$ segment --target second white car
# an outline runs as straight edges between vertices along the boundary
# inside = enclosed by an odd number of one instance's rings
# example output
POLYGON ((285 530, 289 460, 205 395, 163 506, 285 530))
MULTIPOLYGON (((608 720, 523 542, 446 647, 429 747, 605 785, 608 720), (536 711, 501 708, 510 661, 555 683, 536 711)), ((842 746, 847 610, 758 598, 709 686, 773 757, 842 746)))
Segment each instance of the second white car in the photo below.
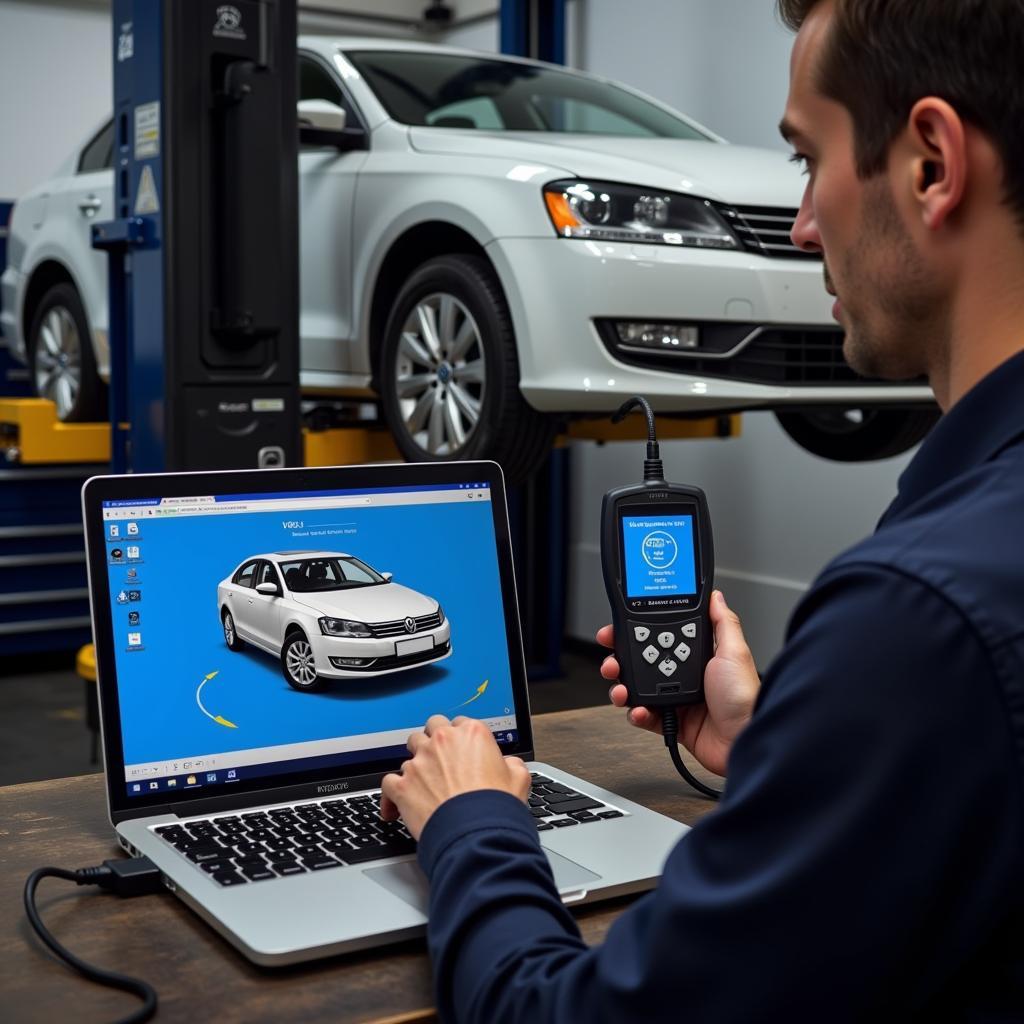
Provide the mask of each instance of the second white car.
POLYGON ((437 600, 394 582, 390 573, 380 573, 354 556, 343 552, 296 550, 254 555, 244 560, 230 576, 218 583, 217 605, 226 644, 233 651, 241 651, 247 643, 280 658, 283 675, 290 685, 301 692, 321 689, 329 679, 379 676, 437 662, 452 655, 450 624, 437 600))

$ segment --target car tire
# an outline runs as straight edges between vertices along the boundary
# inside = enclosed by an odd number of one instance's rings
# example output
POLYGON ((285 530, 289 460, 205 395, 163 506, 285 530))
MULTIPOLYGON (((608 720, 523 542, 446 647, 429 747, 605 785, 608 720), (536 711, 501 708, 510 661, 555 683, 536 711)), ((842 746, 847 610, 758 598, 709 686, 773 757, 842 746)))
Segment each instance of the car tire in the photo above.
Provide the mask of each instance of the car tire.
POLYGON ((471 254, 454 254, 433 258, 416 269, 401 288, 383 334, 379 386, 383 415, 406 461, 440 461, 489 458, 500 463, 510 484, 528 480, 549 453, 555 430, 554 419, 531 408, 520 392, 516 340, 508 307, 496 276, 487 260, 471 254))
POLYGON ((103 421, 108 419, 107 390, 97 371, 91 333, 81 300, 74 286, 69 283, 58 283, 46 291, 32 318, 28 340, 28 357, 30 378, 35 392, 39 397, 54 401, 59 419, 64 422, 103 421))
POLYGON ((312 648, 304 633, 296 631, 287 636, 281 652, 281 665, 284 676, 289 685, 298 691, 308 692, 322 689, 326 681, 316 674, 312 648))
POLYGON ((914 410, 823 408, 805 412, 775 412, 776 418, 789 437, 808 452, 832 461, 845 462, 861 462, 885 459, 901 454, 918 444, 929 432, 942 414, 937 408, 914 410))
POLYGON ((229 610, 225 609, 222 615, 222 624, 226 646, 232 651, 236 652, 240 651, 244 648, 245 644, 238 636, 235 626, 232 614, 229 610))

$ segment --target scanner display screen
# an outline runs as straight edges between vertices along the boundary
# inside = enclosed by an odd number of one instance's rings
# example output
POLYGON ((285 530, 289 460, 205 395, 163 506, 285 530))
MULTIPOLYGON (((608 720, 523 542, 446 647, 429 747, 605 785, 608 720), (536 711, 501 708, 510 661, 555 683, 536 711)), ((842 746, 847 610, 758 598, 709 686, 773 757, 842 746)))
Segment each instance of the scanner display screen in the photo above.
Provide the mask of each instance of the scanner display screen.
POLYGON ((654 600, 696 595, 697 589, 697 573, 693 515, 674 514, 667 510, 658 510, 658 514, 634 515, 628 513, 621 516, 622 541, 624 553, 626 596, 631 599, 654 600))

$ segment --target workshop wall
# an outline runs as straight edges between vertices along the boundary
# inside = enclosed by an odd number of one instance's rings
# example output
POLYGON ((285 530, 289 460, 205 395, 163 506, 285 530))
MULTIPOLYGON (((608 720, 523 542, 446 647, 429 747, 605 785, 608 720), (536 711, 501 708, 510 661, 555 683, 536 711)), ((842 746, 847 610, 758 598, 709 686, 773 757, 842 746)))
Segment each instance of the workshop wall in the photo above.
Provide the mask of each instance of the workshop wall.
POLYGON ((0 199, 16 199, 39 182, 47 178, 109 113, 112 100, 111 32, 109 10, 100 4, 35 2, 0 0, 0 199))

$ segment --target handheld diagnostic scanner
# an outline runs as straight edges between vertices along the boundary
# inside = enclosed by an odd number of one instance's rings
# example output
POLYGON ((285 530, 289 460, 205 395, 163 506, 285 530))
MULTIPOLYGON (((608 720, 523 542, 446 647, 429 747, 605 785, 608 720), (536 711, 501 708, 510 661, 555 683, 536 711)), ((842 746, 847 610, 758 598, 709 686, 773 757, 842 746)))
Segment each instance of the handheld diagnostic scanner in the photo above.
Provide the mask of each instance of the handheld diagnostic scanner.
POLYGON ((707 500, 700 487, 666 482, 656 438, 653 411, 644 398, 632 398, 621 407, 612 420, 618 423, 633 407, 642 406, 648 421, 648 439, 643 482, 608 491, 602 505, 601 546, 602 568, 614 626, 614 652, 620 667, 620 682, 627 686, 629 706, 641 706, 661 712, 665 741, 680 772, 698 790, 717 799, 718 793, 692 777, 682 764, 677 747, 678 719, 676 708, 704 701, 704 674, 714 646, 709 607, 714 570, 713 538, 707 500))

